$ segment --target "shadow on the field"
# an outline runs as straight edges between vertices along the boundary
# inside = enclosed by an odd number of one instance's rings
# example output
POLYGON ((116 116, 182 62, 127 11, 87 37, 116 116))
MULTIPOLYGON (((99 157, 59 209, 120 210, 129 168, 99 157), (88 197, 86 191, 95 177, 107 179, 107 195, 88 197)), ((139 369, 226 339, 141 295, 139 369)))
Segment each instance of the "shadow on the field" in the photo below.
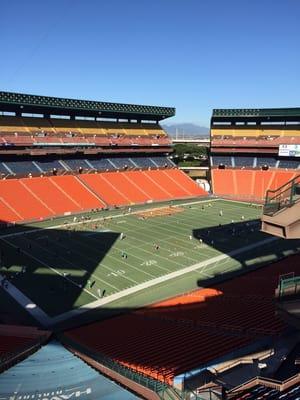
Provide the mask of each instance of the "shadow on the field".
MULTIPOLYGON (((222 266, 222 261, 218 262, 219 268, 219 272, 215 272, 207 279, 202 279, 197 282, 199 287, 210 285, 217 282, 232 278, 236 276, 260 267, 269 263, 277 261, 285 257, 284 251, 289 251, 300 250, 300 240, 286 240, 274 238, 270 235, 260 232, 261 223, 259 219, 236 222, 202 229, 193 229, 193 237, 199 240, 200 243, 210 246, 222 253, 239 262, 240 266, 239 270, 226 271, 226 265, 222 266), (266 243, 259 246, 255 246, 256 242, 270 240, 270 244, 266 243), (234 251, 232 245, 233 241, 235 244, 234 251), (275 244, 280 242, 280 246, 275 244), (244 251, 240 247, 245 247, 244 251)), ((210 266, 203 269, 209 276, 210 266)))
MULTIPOLYGON (((42 229, 23 225, 22 232, 0 236, 0 275, 6 279, 0 283, 2 288, 9 291, 10 284, 16 286, 35 304, 40 305, 48 315, 52 316, 71 309, 79 305, 78 301, 79 295, 86 295, 86 303, 96 300, 112 288, 93 274, 96 269, 119 237, 120 233, 110 231, 101 223, 89 223, 89 226, 77 225, 76 230, 71 226, 65 225, 59 229, 42 229)), ((106 276, 113 272, 102 264, 106 276)), ((112 282, 108 276, 107 281, 112 282)))

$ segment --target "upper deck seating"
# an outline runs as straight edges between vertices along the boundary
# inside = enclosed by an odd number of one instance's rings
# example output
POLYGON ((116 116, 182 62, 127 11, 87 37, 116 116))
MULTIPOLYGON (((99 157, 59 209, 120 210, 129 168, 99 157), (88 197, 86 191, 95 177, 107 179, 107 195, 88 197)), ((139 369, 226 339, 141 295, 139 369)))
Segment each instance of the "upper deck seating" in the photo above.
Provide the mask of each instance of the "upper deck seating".
POLYGON ((286 160, 280 159, 278 167, 280 168, 295 169, 299 168, 300 162, 299 160, 286 160))
POLYGON ((87 169, 91 169, 91 168, 88 164, 85 159, 65 159, 64 162, 71 170, 75 170, 75 171, 81 168, 86 170, 87 169))
POLYGON ((97 170, 111 170, 113 167, 113 165, 109 162, 107 158, 91 158, 90 160, 89 158, 89 163, 97 170))
POLYGON ((20 133, 28 134, 29 130, 24 126, 22 118, 18 117, 2 116, 0 116, 0 134, 11 133, 11 134, 20 133))
POLYGON ((254 161, 254 157, 247 157, 239 156, 235 156, 234 158, 235 166, 238 167, 253 167, 254 161))
POLYGON ((29 117, 25 116, 21 117, 11 116, 0 116, 0 133, 16 133, 28 135, 36 135, 41 133, 54 134, 63 134, 88 135, 86 136, 95 135, 122 136, 144 137, 147 136, 158 139, 162 139, 167 136, 161 126, 156 124, 134 123, 122 123, 102 121, 85 120, 79 119, 73 120, 66 118, 52 118, 48 119, 39 117, 29 117))
POLYGON ((131 162, 129 158, 123 157, 120 157, 116 158, 109 158, 108 161, 117 169, 132 168, 136 166, 131 162))
POLYGON ((27 174, 31 173, 36 174, 42 172, 31 162, 33 161, 15 161, 17 162, 10 161, 6 161, 5 164, 14 174, 22 174, 26 173, 27 174))
POLYGON ((247 138, 252 137, 257 138, 261 138, 264 140, 271 140, 275 139, 279 137, 296 137, 300 135, 300 129, 295 128, 273 129, 265 128, 261 127, 260 129, 256 128, 249 128, 241 127, 236 129, 212 128, 211 131, 212 138, 218 140, 221 136, 221 138, 232 137, 232 139, 243 140, 243 138, 247 138))
POLYGON ((22 117, 22 121, 28 132, 32 135, 36 135, 42 133, 54 134, 55 130, 48 119, 42 118, 41 118, 22 117))
POLYGON ((268 165, 270 167, 276 167, 277 159, 273 157, 257 157, 257 167, 262 167, 260 166, 268 165))
POLYGON ((232 166, 231 156, 212 156, 212 165, 214 166, 223 165, 228 166, 232 166))
POLYGON ((60 134, 58 133, 77 134, 81 134, 80 130, 77 125, 76 121, 68 119, 53 118, 49 120, 51 124, 54 129, 55 133, 60 134))
POLYGON ((36 161, 36 164, 40 167, 43 172, 47 172, 52 171, 55 169, 58 171, 59 170, 66 170, 66 168, 58 161, 60 160, 53 160, 43 159, 43 158, 38 161, 36 161))
POLYGON ((169 159, 166 157, 159 157, 151 156, 151 158, 150 158, 153 163, 159 167, 163 167, 167 166, 170 167, 174 167, 175 164, 169 159))
POLYGON ((0 174, 9 175, 15 174, 21 176, 27 176, 28 174, 39 175, 44 172, 49 172, 55 169, 58 171, 64 171, 69 170, 77 171, 81 168, 84 170, 97 170, 101 171, 122 169, 126 168, 156 168, 168 165, 169 166, 175 165, 166 157, 160 156, 162 157, 153 157, 149 158, 141 157, 122 157, 100 158, 91 157, 81 158, 73 158, 55 159, 41 158, 30 161, 26 160, 12 161, 7 160, 0 162, 0 174))
POLYGON ((130 157, 130 158, 134 164, 135 165, 140 168, 152 168, 154 167, 154 163, 152 162, 150 158, 142 157, 130 157))

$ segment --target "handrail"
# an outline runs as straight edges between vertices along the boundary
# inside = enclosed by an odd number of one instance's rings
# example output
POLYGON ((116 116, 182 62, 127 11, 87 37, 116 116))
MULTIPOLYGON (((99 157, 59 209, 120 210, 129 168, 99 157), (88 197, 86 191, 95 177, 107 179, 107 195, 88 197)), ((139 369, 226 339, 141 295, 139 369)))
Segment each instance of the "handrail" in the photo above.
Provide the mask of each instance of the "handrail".
POLYGON ((268 193, 274 193, 278 191, 281 191, 281 189, 290 184, 290 183, 295 181, 295 180, 300 178, 300 174, 298 175, 287 182, 283 184, 283 185, 276 189, 270 190, 272 189, 267 190, 266 194, 266 198, 268 197, 268 193))
POLYGON ((285 208, 292 206, 300 196, 300 191, 298 190, 300 186, 300 175, 298 175, 278 188, 274 190, 267 190, 266 195, 263 214, 267 215, 273 215, 277 212, 285 208))
POLYGON ((252 378, 229 391, 229 395, 232 394, 236 395, 236 394, 259 384, 267 386, 272 387, 275 385, 279 387, 281 391, 285 390, 297 383, 300 382, 300 375, 299 373, 292 376, 285 380, 281 381, 270 378, 264 377, 259 377, 259 376, 252 378))

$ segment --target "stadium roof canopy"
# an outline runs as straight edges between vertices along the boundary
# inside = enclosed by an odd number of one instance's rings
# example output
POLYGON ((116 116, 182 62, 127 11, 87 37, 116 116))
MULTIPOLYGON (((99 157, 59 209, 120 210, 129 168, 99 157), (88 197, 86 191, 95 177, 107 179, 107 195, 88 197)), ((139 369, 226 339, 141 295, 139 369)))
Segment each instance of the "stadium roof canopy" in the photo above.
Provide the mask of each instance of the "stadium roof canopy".
POLYGON ((213 117, 218 116, 224 117, 241 116, 271 116, 269 117, 276 116, 300 116, 300 107, 296 108, 275 108, 253 109, 213 109, 213 117))
POLYGON ((20 113, 40 113, 46 115, 63 115, 91 117, 112 118, 137 119, 153 120, 158 121, 175 115, 175 108, 155 106, 127 104, 106 102, 62 98, 43 96, 25 94, 0 91, 0 111, 4 111, 20 113))
POLYGON ((274 108, 252 109, 213 109, 212 118, 212 122, 225 121, 252 121, 283 121, 300 120, 300 107, 295 108, 274 108))

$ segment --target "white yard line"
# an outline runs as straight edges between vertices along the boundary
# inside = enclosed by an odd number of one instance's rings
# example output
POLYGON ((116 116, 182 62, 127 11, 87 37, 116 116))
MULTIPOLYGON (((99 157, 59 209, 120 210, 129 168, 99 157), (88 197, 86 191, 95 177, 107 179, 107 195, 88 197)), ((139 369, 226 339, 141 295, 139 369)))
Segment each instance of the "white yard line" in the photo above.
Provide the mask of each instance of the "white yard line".
MULTIPOLYGON (((62 277, 74 285, 80 288, 80 285, 75 282, 67 276, 63 276, 65 275, 45 262, 37 257, 31 254, 25 250, 21 249, 21 252, 25 254, 29 257, 40 263, 42 265, 48 268, 62 277)), ((16 245, 10 242, 2 237, 0 237, 0 240, 2 240, 9 245, 15 248, 19 248, 16 245)), ((84 288, 81 289, 83 290, 93 297, 95 298, 99 298, 98 297, 86 289, 84 288)))
MULTIPOLYGON (((121 218, 125 216, 138 214, 147 209, 140 209, 135 211, 109 216, 92 219, 88 221, 83 221, 73 222, 47 227, 34 228, 27 231, 17 232, 5 235, 1 235, 0 237, 3 238, 18 236, 35 232, 45 230, 57 229, 68 226, 68 227, 73 226, 95 222, 106 221, 110 219, 121 218)), ((219 201, 221 199, 211 199, 209 200, 200 200, 192 202, 184 203, 173 205, 173 207, 177 207, 186 206, 192 204, 197 204, 215 201, 219 201)), ((161 208, 169 206, 169 204, 163 204, 157 208, 161 208)), ((151 207, 148 208, 151 209, 151 207)))
MULTIPOLYGON (((7 291, 14 299, 31 313, 42 325, 49 326, 65 320, 69 318, 83 313, 89 310, 99 307, 140 291, 189 273, 211 265, 213 269, 215 267, 215 263, 227 259, 231 257, 268 244, 279 239, 275 237, 272 237, 253 244, 248 245, 232 251, 227 254, 223 254, 201 262, 170 273, 165 275, 145 282, 113 294, 111 295, 82 306, 78 308, 61 314, 55 317, 50 317, 42 310, 37 306, 31 309, 28 309, 27 305, 33 303, 30 299, 17 289, 14 285, 10 283, 7 291)), ((28 255, 49 268, 48 265, 37 258, 32 256, 25 251, 28 255)), ((54 271, 61 275, 60 271, 54 271)), ((8 244, 12 244, 4 239, 8 244)), ((96 297, 92 293, 91 296, 96 297)), ((51 266, 50 269, 54 270, 51 266)), ((205 272, 206 275, 208 268, 205 272)))
POLYGON ((202 267, 208 266, 217 262, 253 249, 270 243, 279 239, 276 237, 272 237, 253 244, 251 244, 235 250, 227 254, 223 254, 210 259, 179 270, 173 272, 163 276, 156 278, 119 292, 85 305, 74 310, 69 311, 58 316, 53 318, 53 323, 57 323, 74 316, 83 313, 88 310, 96 308, 120 299, 124 297, 138 292, 164 282, 178 277, 197 270, 202 267))

